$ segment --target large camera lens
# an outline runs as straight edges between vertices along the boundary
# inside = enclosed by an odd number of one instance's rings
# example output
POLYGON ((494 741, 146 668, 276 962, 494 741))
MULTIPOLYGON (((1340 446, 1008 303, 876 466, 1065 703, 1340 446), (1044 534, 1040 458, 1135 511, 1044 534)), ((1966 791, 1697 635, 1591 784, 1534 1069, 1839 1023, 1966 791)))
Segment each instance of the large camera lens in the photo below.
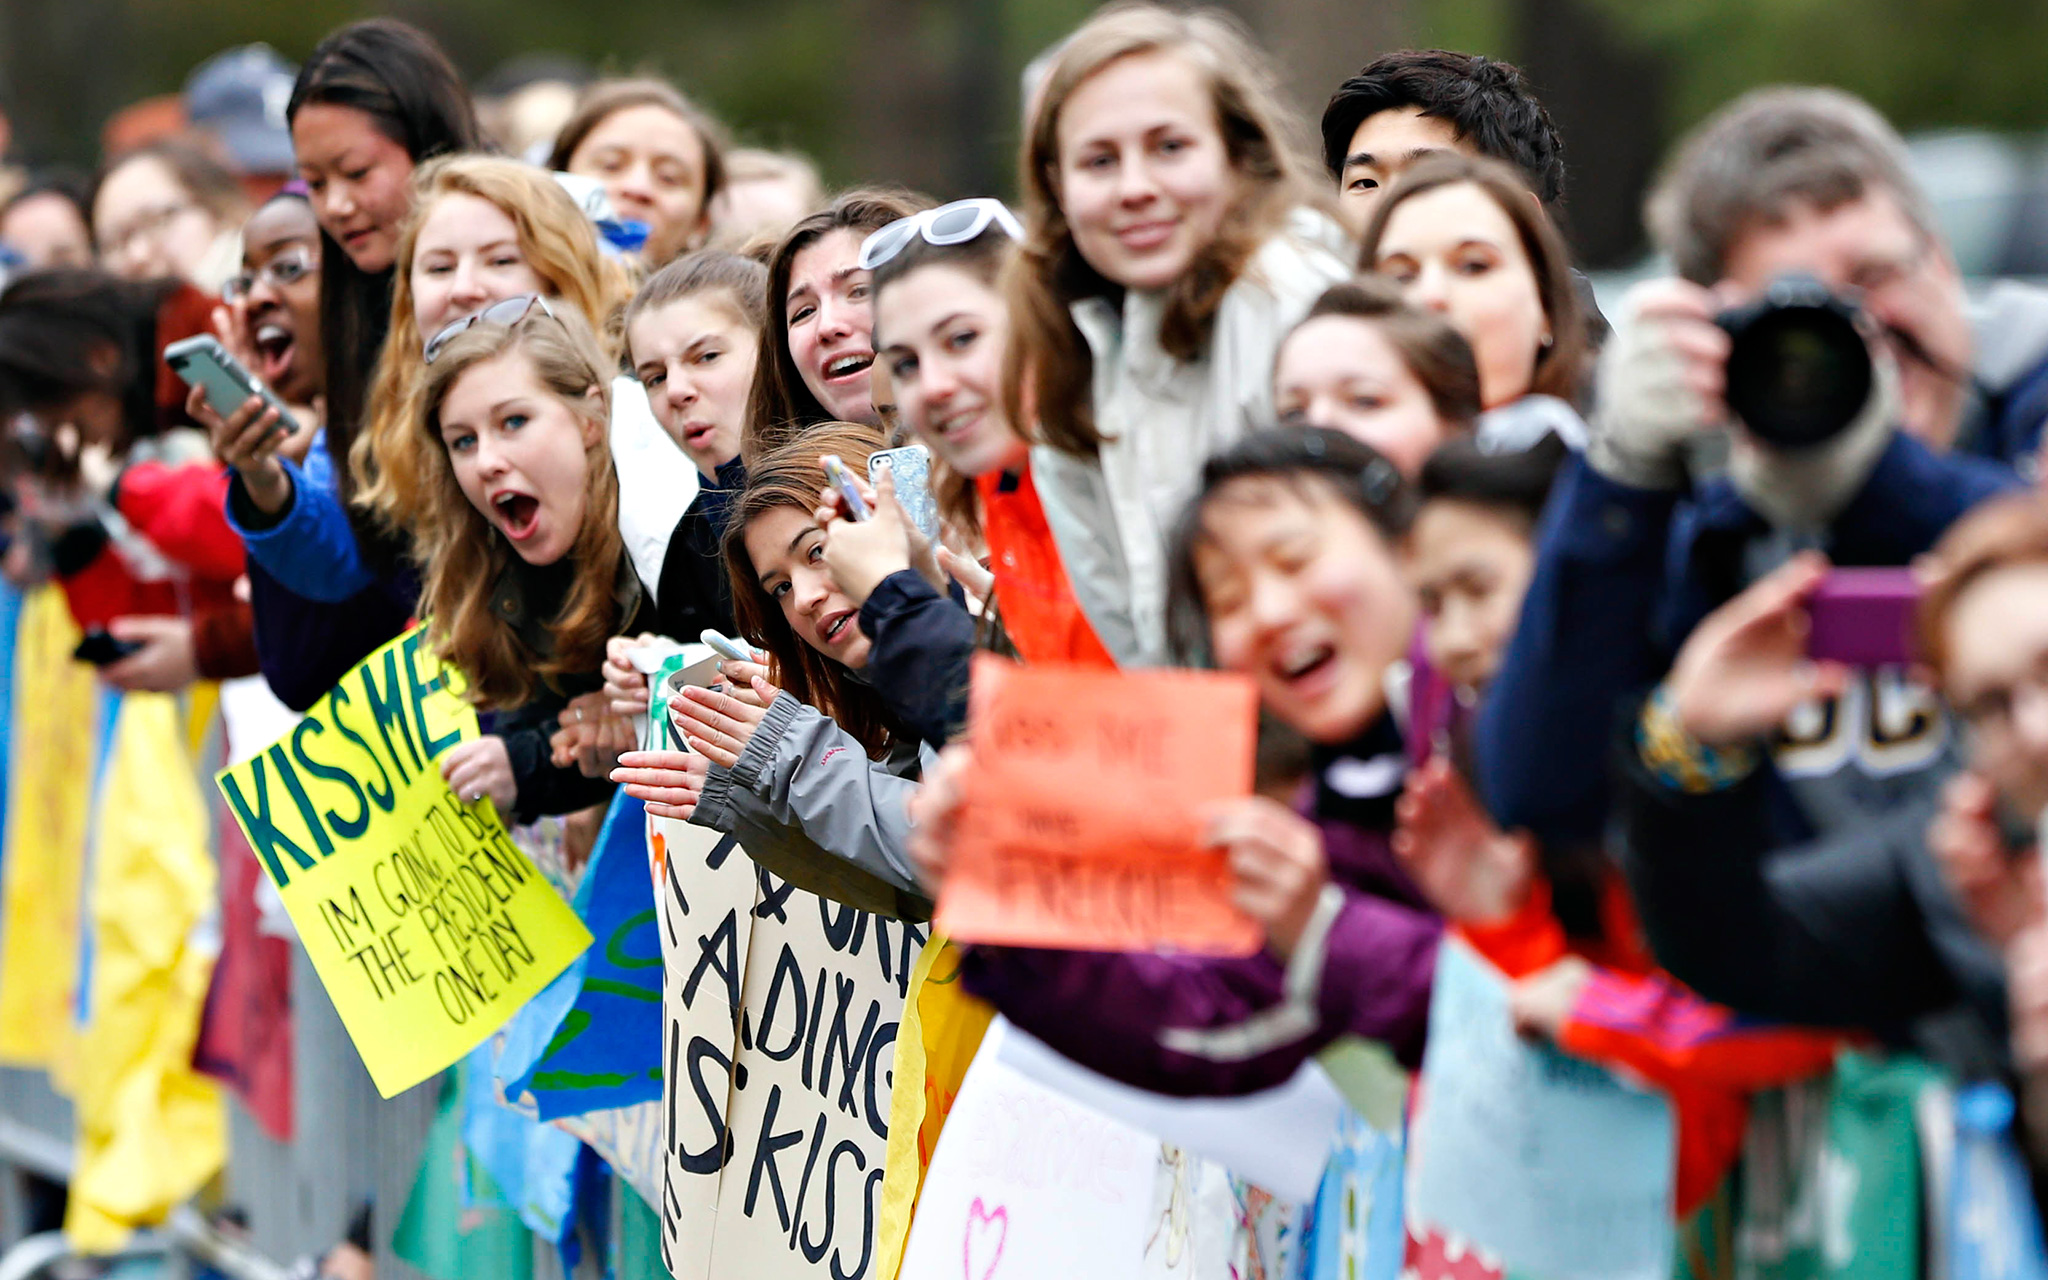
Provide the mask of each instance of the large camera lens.
POLYGON ((1874 375, 1870 354, 1856 323, 1856 310, 1811 276, 1789 275, 1774 280, 1756 302, 1722 314, 1717 321, 1732 339, 1726 370, 1726 400, 1731 410, 1758 438, 1784 449, 1810 448, 1831 439, 1855 420, 1870 396, 1874 375))

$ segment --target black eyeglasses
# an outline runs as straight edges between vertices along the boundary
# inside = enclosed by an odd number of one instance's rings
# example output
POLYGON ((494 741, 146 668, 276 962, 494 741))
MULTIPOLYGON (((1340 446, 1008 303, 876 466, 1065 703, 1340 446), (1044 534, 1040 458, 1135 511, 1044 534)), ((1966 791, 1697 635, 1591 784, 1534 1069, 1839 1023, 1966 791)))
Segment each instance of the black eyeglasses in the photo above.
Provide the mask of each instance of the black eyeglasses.
POLYGON ((431 365, 451 341, 478 323, 491 323, 509 328, 518 325, 536 308, 551 319, 556 318, 544 297, 536 294, 526 294, 500 301, 446 325, 423 345, 423 362, 431 365))
POLYGON ((245 298, 258 283, 266 283, 275 289, 282 289, 297 283, 316 270, 312 250, 303 246, 296 246, 281 252, 258 270, 240 272, 223 283, 221 294, 222 300, 232 303, 245 298))

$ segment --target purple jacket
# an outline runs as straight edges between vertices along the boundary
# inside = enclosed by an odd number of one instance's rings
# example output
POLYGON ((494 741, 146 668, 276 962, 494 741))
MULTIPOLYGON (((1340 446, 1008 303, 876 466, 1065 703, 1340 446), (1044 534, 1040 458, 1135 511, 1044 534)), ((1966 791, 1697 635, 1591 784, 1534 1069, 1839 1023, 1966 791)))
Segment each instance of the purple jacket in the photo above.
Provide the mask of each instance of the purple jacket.
POLYGON ((1209 958, 1146 953, 1104 953, 979 946, 968 948, 963 972, 970 990, 994 1004, 1011 1021, 1079 1064, 1152 1091, 1185 1096, 1242 1094, 1282 1084, 1314 1053, 1348 1033, 1383 1042, 1411 1070, 1420 1064, 1441 922, 1395 859, 1388 842, 1392 797, 1382 804, 1387 821, 1318 818, 1332 877, 1289 966, 1265 952, 1242 958, 1209 958))

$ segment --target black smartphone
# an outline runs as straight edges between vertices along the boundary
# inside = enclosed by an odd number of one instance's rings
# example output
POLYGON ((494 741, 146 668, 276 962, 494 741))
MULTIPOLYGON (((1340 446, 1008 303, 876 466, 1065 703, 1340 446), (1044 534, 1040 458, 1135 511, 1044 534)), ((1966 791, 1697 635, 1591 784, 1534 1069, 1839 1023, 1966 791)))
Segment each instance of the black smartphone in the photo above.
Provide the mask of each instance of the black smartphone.
POLYGON ((110 665, 131 655, 143 647, 142 642, 119 639, 103 628, 94 628, 86 632, 80 644, 73 650, 73 657, 100 667, 110 665))
POLYGON ((2007 853, 2014 856, 2030 851, 2035 847, 2039 833, 2039 823, 2024 816, 2001 796, 1995 804, 1995 816, 2007 853))

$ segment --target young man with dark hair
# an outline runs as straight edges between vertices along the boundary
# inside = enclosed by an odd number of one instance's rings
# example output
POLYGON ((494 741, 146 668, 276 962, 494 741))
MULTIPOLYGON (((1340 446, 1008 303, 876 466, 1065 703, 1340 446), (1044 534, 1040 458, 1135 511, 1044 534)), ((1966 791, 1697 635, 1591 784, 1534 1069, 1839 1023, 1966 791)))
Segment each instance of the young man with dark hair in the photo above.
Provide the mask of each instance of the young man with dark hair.
POLYGON ((1324 161, 1339 185, 1341 215, 1355 234, 1363 230, 1378 199, 1415 158, 1433 151, 1449 150, 1502 160, 1518 169, 1532 192, 1546 207, 1554 207, 1564 194, 1562 145, 1549 115, 1514 65, 1481 56, 1442 50, 1392 52, 1377 59, 1337 88, 1321 121, 1324 161))

